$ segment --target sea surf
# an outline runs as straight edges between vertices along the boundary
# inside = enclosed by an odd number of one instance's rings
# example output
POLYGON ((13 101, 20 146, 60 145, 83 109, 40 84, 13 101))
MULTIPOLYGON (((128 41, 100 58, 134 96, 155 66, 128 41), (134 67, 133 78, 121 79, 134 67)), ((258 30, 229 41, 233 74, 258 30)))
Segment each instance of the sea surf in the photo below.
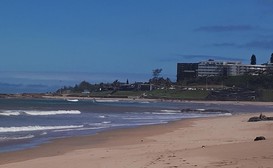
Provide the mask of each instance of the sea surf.
POLYGON ((141 100, 136 101, 132 100, 101 100, 95 101, 91 99, 80 100, 75 102, 59 99, 0 99, 0 152, 7 152, 26 149, 35 147, 41 144, 58 138, 62 138, 86 135, 92 135, 102 131, 113 130, 113 129, 134 127, 146 125, 161 124, 167 123, 173 121, 191 118, 226 116, 242 112, 260 112, 272 110, 272 107, 260 106, 223 105, 206 103, 153 101, 141 100))

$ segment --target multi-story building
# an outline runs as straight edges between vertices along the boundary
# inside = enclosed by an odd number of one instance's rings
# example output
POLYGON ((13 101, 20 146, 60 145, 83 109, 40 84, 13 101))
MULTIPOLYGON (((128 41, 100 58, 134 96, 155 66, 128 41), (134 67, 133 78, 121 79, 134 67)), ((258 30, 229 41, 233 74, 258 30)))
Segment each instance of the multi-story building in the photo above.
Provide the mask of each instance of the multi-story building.
POLYGON ((209 61, 203 61, 198 64, 198 77, 211 76, 222 76, 223 74, 223 62, 211 60, 207 60, 209 61))
POLYGON ((240 66, 242 65, 241 62, 237 61, 227 61, 229 62, 225 62, 224 65, 224 66, 226 70, 226 75, 224 76, 236 76, 240 74, 240 66))
POLYGON ((177 66, 177 82, 180 82, 186 79, 190 79, 198 77, 197 76, 198 63, 178 63, 177 66))
POLYGON ((216 61, 209 59, 211 60, 206 61, 202 61, 198 63, 178 63, 177 66, 177 83, 186 79, 190 79, 198 77, 215 76, 235 76, 247 74, 252 75, 257 75, 262 74, 269 73, 273 74, 273 64, 271 63, 266 64, 262 65, 247 65, 243 64, 239 61, 216 61))
POLYGON ((265 63, 267 64, 263 64, 266 66, 266 70, 267 74, 273 74, 273 63, 265 63))
POLYGON ((198 77, 211 76, 234 76, 238 75, 239 71, 239 67, 241 64, 241 62, 233 61, 219 61, 209 60, 207 61, 203 61, 198 64, 198 77))
POLYGON ((265 74, 267 70, 267 69, 266 65, 240 65, 239 68, 239 74, 237 75, 242 75, 246 74, 253 75, 265 74))

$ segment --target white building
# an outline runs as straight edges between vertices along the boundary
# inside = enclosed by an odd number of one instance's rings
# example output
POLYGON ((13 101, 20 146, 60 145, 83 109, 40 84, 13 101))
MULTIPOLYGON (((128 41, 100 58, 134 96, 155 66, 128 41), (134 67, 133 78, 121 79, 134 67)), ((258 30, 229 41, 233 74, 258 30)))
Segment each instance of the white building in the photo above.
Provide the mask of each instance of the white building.
POLYGON ((236 76, 240 74, 240 66, 243 64, 239 61, 227 61, 229 62, 224 62, 224 67, 227 73, 226 72, 226 76, 236 76))
POLYGON ((255 65, 243 64, 239 61, 216 61, 209 59, 211 60, 206 61, 202 61, 198 63, 192 63, 190 64, 195 64, 197 69, 195 69, 197 75, 193 77, 198 77, 217 76, 231 76, 248 75, 252 75, 269 74, 273 74, 273 63, 268 63, 260 65, 255 65))
POLYGON ((263 65, 267 66, 266 67, 266 73, 269 74, 273 74, 273 63, 267 63, 263 65))
POLYGON ((199 62, 198 67, 198 77, 209 76, 221 76, 223 72, 223 62, 219 61, 210 60, 206 61, 199 62))
POLYGON ((266 72, 267 68, 267 66, 265 65, 240 65, 239 68, 239 74, 237 75, 245 75, 243 74, 255 75, 264 74, 266 72))
POLYGON ((207 61, 203 61, 198 64, 198 77, 211 76, 234 76, 239 75, 240 71, 240 65, 242 65, 241 62, 237 61, 219 61, 209 60, 207 61))

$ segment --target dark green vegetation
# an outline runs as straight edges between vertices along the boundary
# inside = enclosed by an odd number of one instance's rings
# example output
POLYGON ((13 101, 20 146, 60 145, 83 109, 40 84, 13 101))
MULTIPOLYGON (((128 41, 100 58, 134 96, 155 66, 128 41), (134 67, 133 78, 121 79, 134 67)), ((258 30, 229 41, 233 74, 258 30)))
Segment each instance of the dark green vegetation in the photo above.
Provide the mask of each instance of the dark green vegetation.
MULTIPOLYGON (((255 92, 255 94, 249 97, 252 97, 248 99, 241 99, 243 100, 250 100, 252 99, 258 101, 273 101, 273 76, 272 74, 268 74, 266 75, 245 75, 241 76, 219 77, 209 77, 197 78, 192 80, 184 81, 181 85, 194 87, 213 88, 215 90, 210 92, 213 93, 211 92, 221 91, 222 95, 223 96, 216 98, 221 101, 224 96, 224 94, 238 94, 237 98, 239 96, 243 97, 250 92, 255 92)), ((234 98, 234 100, 240 100, 240 99, 234 98)))
POLYGON ((174 83, 168 78, 159 77, 162 69, 157 69, 153 71, 153 78, 148 81, 150 82, 129 83, 128 80, 124 83, 120 82, 117 80, 111 83, 90 84, 89 82, 84 81, 72 87, 65 87, 57 91, 56 94, 60 94, 68 96, 100 97, 123 98, 145 98, 162 99, 195 100, 224 100, 245 101, 243 100, 252 101, 273 101, 273 74, 250 75, 223 77, 202 77, 184 81, 180 83, 174 83))
POLYGON ((257 99, 259 101, 273 101, 273 90, 262 89, 261 90, 260 89, 258 93, 259 95, 257 99))
POLYGON ((240 76, 220 77, 205 77, 188 80, 182 81, 184 82, 180 84, 182 85, 187 86, 191 86, 210 85, 215 85, 227 87, 236 87, 241 88, 254 90, 261 89, 273 89, 273 75, 242 75, 244 76, 240 76))

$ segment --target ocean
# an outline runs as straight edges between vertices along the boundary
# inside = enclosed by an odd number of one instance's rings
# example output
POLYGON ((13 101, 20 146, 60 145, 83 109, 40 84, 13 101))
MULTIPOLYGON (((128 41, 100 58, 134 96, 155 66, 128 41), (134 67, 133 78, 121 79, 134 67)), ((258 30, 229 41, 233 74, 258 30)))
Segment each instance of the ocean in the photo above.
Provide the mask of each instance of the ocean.
POLYGON ((145 125, 162 124, 173 121, 191 118, 234 115, 238 113, 253 112, 269 112, 273 110, 273 106, 265 106, 243 105, 239 103, 234 105, 188 102, 158 102, 143 100, 130 100, 118 100, 90 99, 75 101, 70 101, 63 99, 0 99, 0 152, 7 152, 21 150, 35 147, 58 138, 62 138, 96 134, 98 132, 122 128, 136 127, 145 125))

